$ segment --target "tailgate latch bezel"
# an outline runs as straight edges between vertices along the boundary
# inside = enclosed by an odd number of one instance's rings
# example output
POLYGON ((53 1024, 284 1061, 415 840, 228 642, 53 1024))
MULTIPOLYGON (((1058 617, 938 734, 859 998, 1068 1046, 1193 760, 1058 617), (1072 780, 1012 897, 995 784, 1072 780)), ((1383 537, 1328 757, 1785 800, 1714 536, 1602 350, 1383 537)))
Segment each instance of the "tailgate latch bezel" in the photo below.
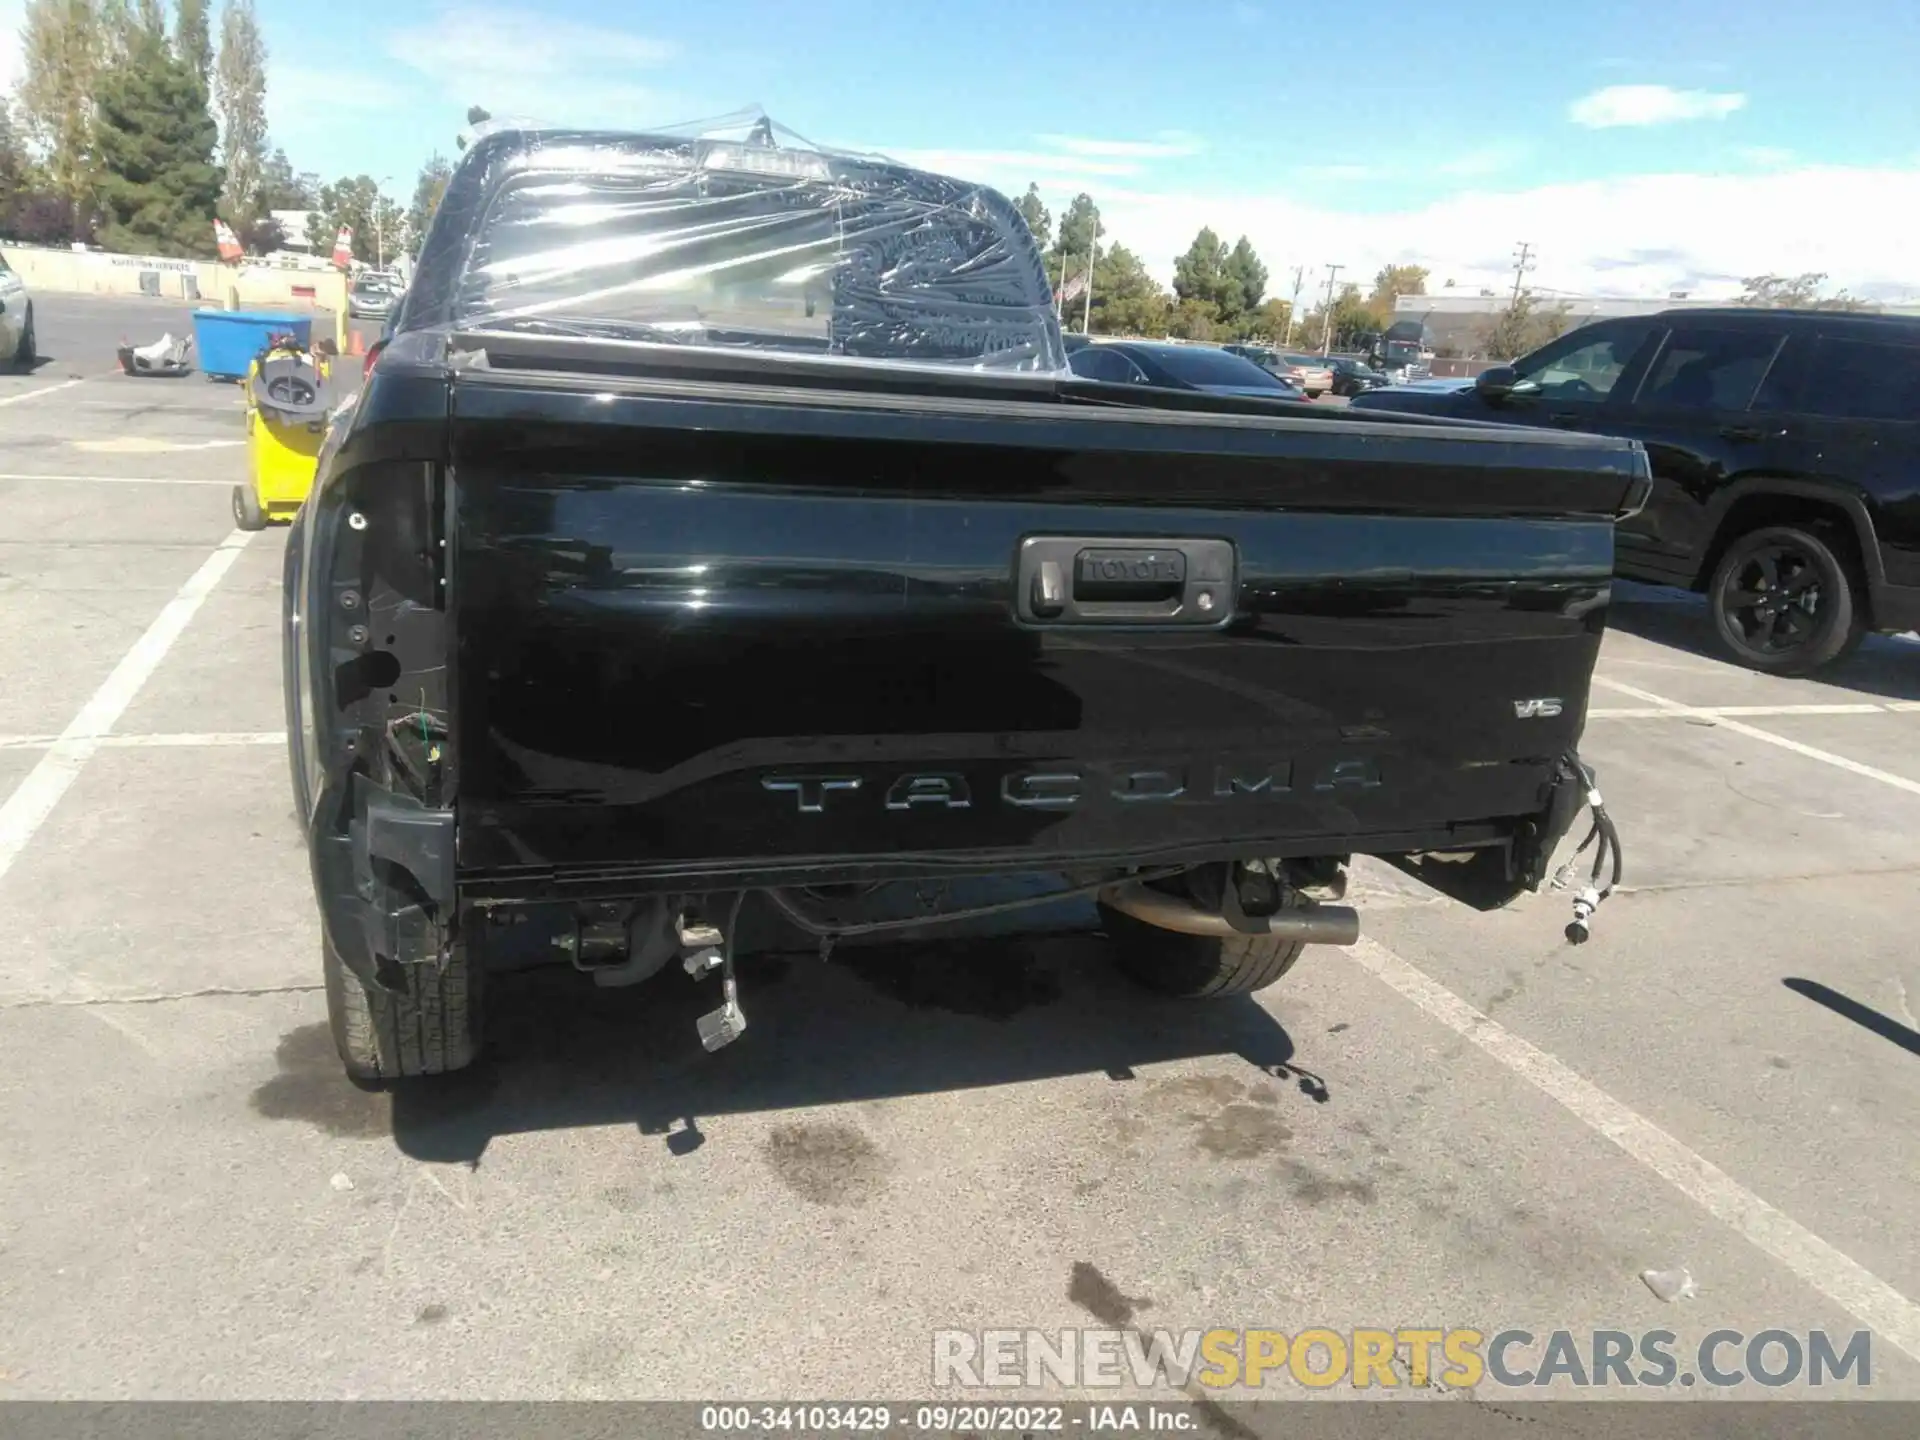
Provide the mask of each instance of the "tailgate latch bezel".
POLYGON ((1229 622, 1234 614, 1238 587, 1238 555, 1233 541, 1219 537, 1111 535, 1041 535, 1022 538, 1014 560, 1013 595, 1015 614, 1021 624, 1038 627, 1099 626, 1217 628, 1229 622))

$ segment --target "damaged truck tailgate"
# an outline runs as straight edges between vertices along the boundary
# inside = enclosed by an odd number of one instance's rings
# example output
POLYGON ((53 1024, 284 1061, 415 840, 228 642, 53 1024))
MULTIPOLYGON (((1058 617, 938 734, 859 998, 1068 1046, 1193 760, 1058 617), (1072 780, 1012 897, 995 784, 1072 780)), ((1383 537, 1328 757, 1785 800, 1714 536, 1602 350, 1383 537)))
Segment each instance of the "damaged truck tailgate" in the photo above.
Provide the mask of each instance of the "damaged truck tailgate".
MULTIPOLYGON (((1594 784, 1576 752, 1609 597, 1614 521, 1645 501, 1648 466, 1638 446, 1592 437, 1328 414, 1297 403, 1170 395, 1072 378, 1032 239, 1001 196, 887 163, 789 144, 765 124, 746 138, 509 133, 487 136, 465 158, 434 222, 395 334, 334 433, 288 552, 287 686, 295 793, 309 831, 334 1032, 349 1071, 369 1079, 458 1068, 478 1054, 489 920, 534 915, 555 959, 625 985, 675 964, 721 975, 724 1002, 701 1027, 710 1047, 741 1033, 731 960, 741 934, 828 941, 954 918, 964 903, 901 920, 885 904, 889 883, 1047 876, 1030 894, 1092 896, 1121 968, 1171 995, 1238 993, 1277 980, 1308 942, 1352 943, 1358 917, 1339 904, 1352 855, 1383 855, 1482 905, 1536 888, 1594 784)), ((1611 824, 1595 805, 1596 857, 1618 857, 1611 824)))

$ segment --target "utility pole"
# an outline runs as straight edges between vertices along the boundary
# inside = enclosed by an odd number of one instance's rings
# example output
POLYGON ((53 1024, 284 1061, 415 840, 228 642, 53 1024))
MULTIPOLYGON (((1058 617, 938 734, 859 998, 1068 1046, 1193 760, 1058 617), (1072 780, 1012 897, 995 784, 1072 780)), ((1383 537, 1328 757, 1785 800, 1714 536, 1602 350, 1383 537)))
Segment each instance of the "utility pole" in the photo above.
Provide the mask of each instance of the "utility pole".
POLYGON ((1529 242, 1520 242, 1516 254, 1516 266, 1514 283, 1509 307, 1516 309, 1524 275, 1530 267, 1531 247, 1529 242))
POLYGON ((1339 264, 1328 265, 1327 295, 1323 323, 1322 357, 1330 353, 1331 331, 1334 305, 1333 304, 1335 280, 1339 271, 1345 267, 1339 264))
POLYGON ((1302 287, 1305 267, 1297 266, 1294 271, 1294 280, 1285 336, 1283 340, 1283 348, 1290 348, 1293 331, 1298 312, 1298 303, 1302 287))

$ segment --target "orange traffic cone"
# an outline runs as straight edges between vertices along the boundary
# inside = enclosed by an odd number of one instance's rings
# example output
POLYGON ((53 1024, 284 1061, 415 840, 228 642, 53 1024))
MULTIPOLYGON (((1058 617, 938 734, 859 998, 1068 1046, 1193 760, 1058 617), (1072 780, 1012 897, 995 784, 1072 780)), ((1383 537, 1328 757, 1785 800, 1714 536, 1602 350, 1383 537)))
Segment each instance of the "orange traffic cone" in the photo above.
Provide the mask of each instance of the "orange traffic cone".
POLYGON ((358 330, 350 330, 348 355, 357 357, 366 354, 365 340, 358 330))

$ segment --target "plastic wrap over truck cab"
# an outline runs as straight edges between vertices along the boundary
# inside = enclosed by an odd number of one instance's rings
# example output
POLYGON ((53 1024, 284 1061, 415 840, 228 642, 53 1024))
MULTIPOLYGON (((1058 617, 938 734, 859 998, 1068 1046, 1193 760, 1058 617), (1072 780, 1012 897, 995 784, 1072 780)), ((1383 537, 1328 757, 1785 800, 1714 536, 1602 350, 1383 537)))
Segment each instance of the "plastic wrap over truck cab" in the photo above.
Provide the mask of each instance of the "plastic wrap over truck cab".
POLYGON ((336 1038, 351 1071, 375 1078, 455 1068, 473 1058, 493 933, 538 931, 542 954, 610 984, 637 983, 676 961, 729 987, 702 1039, 721 1044, 740 1032, 730 961, 736 943, 844 943, 975 913, 966 886, 1041 877, 1036 894, 1093 898, 1124 969, 1171 994, 1232 993, 1276 980, 1308 942, 1351 943, 1358 920, 1340 901, 1351 855, 1382 855, 1486 904, 1535 888, 1592 787, 1575 754, 1609 594, 1613 519, 1645 499, 1645 457, 1633 444, 1414 419, 1307 415, 1285 402, 1152 392, 1073 376, 1031 233, 997 192, 880 159, 808 148, 763 122, 734 135, 498 131, 466 153, 429 230, 402 314, 355 404, 338 416, 287 555, 287 687, 295 796, 308 826, 336 1038), (901 887, 938 903, 908 917, 887 910, 901 887))

